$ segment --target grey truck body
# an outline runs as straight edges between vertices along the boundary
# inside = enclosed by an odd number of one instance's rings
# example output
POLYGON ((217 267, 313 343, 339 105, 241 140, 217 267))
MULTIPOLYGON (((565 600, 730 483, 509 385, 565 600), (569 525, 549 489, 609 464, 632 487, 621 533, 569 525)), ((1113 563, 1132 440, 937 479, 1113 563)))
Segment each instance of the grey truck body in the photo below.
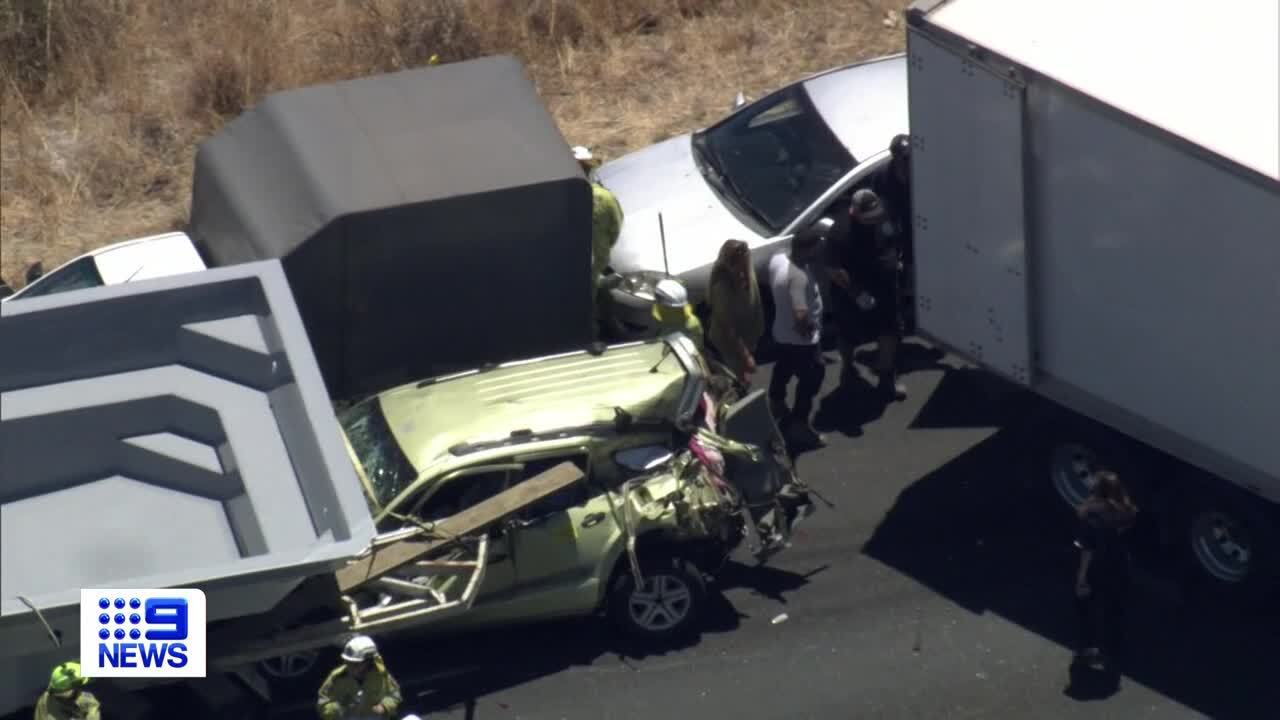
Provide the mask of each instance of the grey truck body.
POLYGON ((411 380, 497 362, 584 348, 592 339, 592 282, 590 272, 590 186, 518 59, 496 56, 273 93, 200 145, 196 155, 189 234, 211 268, 266 258, 281 260, 331 396, 342 399, 379 391, 411 380))

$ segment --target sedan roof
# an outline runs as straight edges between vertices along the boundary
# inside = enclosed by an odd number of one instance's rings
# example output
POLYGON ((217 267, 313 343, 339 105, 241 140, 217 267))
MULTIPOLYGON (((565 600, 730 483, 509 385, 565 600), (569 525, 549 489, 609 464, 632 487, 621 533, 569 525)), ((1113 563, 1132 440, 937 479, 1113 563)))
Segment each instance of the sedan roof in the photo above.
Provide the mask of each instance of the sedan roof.
POLYGON ((814 76, 801 82, 813 103, 833 132, 858 162, 888 148, 891 139, 897 134, 907 132, 909 127, 908 112, 907 65, 905 55, 899 54, 837 69, 814 76))

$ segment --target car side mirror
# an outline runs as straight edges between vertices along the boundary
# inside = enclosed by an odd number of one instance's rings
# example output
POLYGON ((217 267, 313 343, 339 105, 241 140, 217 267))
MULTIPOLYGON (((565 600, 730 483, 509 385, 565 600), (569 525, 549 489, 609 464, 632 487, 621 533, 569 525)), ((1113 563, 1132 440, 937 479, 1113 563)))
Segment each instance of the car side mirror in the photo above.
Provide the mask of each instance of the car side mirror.
POLYGON ((743 92, 739 91, 736 95, 733 102, 732 109, 736 110, 746 104, 746 98, 743 92))
POLYGON ((13 295, 15 291, 5 282, 2 280, 0 280, 0 299, 13 295))
POLYGON ((29 266, 25 275, 25 280, 27 284, 33 283, 44 275, 43 265, 41 261, 36 261, 29 266))

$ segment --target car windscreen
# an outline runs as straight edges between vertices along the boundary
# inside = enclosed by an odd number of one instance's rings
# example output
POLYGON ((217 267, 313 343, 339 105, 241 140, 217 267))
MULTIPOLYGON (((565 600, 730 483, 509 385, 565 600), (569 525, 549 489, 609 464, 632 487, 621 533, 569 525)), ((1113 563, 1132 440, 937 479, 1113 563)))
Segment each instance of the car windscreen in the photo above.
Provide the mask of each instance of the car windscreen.
POLYGON ((14 300, 50 295, 69 291, 103 286, 104 282, 92 257, 84 257, 56 270, 48 275, 39 279, 15 297, 14 300))
POLYGON ((381 509, 385 507, 413 483, 417 476, 417 472, 400 447, 387 422, 378 399, 372 398, 356 405, 341 414, 339 420, 348 441, 367 478, 375 496, 373 499, 381 509))
POLYGON ((705 147, 734 198, 775 235, 781 231, 856 165, 856 160, 830 130, 801 85, 795 85, 766 98, 701 133, 696 141, 705 147))

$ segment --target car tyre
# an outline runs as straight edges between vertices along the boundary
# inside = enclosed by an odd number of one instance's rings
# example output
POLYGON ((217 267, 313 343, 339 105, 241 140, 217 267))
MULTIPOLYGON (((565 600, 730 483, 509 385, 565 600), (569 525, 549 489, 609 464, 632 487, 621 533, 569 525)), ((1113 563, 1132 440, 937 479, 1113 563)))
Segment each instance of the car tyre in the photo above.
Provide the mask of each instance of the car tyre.
POLYGON ((607 614, 614 625, 629 639, 647 646, 670 645, 695 635, 701 620, 706 600, 706 584, 702 573, 689 561, 674 555, 668 555, 662 559, 642 564, 643 586, 638 588, 626 560, 612 585, 607 604, 607 614))

